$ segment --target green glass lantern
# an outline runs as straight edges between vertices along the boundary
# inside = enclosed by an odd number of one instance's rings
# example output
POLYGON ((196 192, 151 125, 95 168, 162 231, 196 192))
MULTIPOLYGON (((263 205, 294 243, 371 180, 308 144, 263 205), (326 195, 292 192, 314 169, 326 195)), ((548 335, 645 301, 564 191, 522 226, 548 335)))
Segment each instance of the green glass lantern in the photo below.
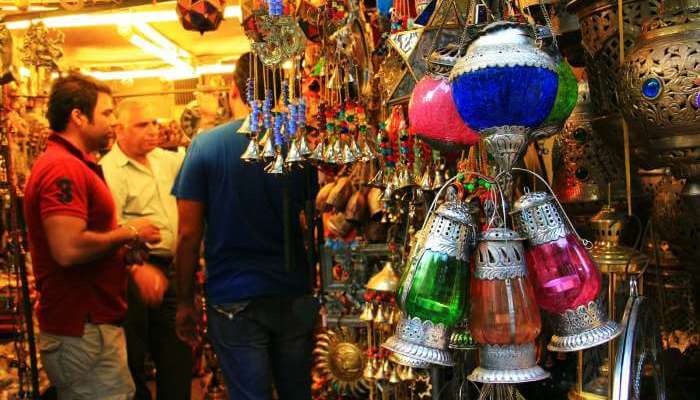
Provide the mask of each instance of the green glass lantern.
POLYGON ((469 296, 469 258, 475 242, 477 226, 472 215, 473 210, 468 204, 457 201, 446 201, 428 219, 423 228, 416 235, 416 242, 409 257, 409 262, 400 281, 397 297, 397 303, 403 314, 394 334, 382 346, 393 352, 392 358, 397 363, 417 368, 425 368, 432 364, 450 366, 454 365, 450 354, 447 350, 451 328, 462 321, 469 296))
POLYGON ((578 97, 578 82, 570 65, 564 58, 558 56, 559 60, 557 63, 556 68, 558 79, 558 86, 555 101, 552 109, 542 125, 530 133, 530 137, 535 140, 544 139, 560 131, 569 117, 576 105, 578 97))

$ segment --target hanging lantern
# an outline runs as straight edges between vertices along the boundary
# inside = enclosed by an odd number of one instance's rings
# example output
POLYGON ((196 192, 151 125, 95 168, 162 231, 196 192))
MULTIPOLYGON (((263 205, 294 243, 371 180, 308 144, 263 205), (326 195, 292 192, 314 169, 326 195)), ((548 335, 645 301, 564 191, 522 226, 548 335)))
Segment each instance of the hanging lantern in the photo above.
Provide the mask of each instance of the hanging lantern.
POLYGON ((404 314, 398 324, 395 335, 389 338, 383 346, 394 353, 393 360, 400 364, 417 368, 425 368, 432 364, 450 366, 454 364, 451 356, 447 349, 450 329, 462 319, 468 292, 468 279, 470 251, 475 239, 476 224, 472 216, 470 206, 464 203, 455 201, 447 201, 440 206, 434 214, 430 215, 424 228, 417 233, 417 240, 410 254, 408 265, 403 274, 397 296, 397 302, 404 314))
POLYGON ((452 96, 452 88, 447 78, 458 57, 462 55, 461 47, 457 44, 451 44, 432 53, 428 61, 431 73, 425 75, 418 83, 412 93, 408 108, 409 120, 413 131, 434 149, 442 151, 459 151, 479 141, 479 135, 464 123, 456 109, 452 96))
POLYGON ((176 9, 178 17, 185 30, 197 31, 203 34, 204 32, 217 30, 223 19, 225 2, 221 0, 178 0, 176 9))
POLYGON ((538 305, 552 315, 555 332, 547 348, 553 351, 569 352, 590 348, 612 340, 622 332, 615 322, 608 319, 602 307, 595 301, 601 288, 601 276, 600 272, 574 231, 569 227, 563 214, 551 195, 543 192, 532 192, 524 195, 515 202, 513 214, 515 222, 519 231, 528 238, 530 246, 526 254, 528 267, 535 290, 538 305))
POLYGON ((485 383, 501 383, 505 384, 545 380, 550 374, 537 366, 534 341, 541 331, 541 322, 532 287, 527 277, 527 271, 522 243, 524 239, 515 232, 506 228, 493 228, 483 233, 476 252, 474 278, 472 282, 470 326, 473 338, 480 344, 479 353, 480 365, 468 376, 468 380, 485 383))
POLYGON ((501 171, 510 169, 515 161, 521 157, 527 145, 527 136, 531 130, 541 125, 552 110, 557 93, 558 79, 555 65, 550 56, 536 47, 528 26, 510 22, 495 22, 484 28, 483 35, 472 42, 463 58, 458 61, 451 73, 452 93, 457 110, 466 124, 480 132, 488 152, 493 156, 501 171))
POLYGON ((590 251, 590 255, 600 268, 602 273, 611 274, 622 274, 635 273, 639 272, 649 259, 646 255, 632 248, 627 247, 620 244, 620 236, 626 217, 624 213, 618 211, 611 207, 606 205, 597 214, 592 217, 590 225, 591 225, 594 237, 594 241, 593 246, 590 251))
POLYGON ((570 65, 563 57, 559 56, 559 60, 556 65, 558 81, 557 92, 554 104, 549 114, 540 127, 536 128, 530 135, 532 140, 537 140, 549 137, 560 131, 571 114, 576 105, 578 96, 578 82, 570 65))
POLYGON ((680 196, 690 209, 696 211, 696 217, 700 216, 700 179, 700 84, 700 69, 696 58, 700 47, 700 0, 666 0, 662 11, 645 22, 635 48, 629 53, 623 66, 618 93, 625 119, 630 125, 630 132, 639 132, 643 139, 638 147, 660 166, 670 167, 674 177, 686 179, 684 188, 680 196))

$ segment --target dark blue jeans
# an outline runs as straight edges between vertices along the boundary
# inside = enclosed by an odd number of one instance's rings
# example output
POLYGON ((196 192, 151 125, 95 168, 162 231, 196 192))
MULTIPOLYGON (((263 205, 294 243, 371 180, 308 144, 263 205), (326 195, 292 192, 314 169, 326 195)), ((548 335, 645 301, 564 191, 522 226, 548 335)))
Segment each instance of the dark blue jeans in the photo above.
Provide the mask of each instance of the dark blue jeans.
POLYGON ((271 400, 273 382, 280 400, 308 400, 312 397, 310 392, 313 342, 313 331, 318 317, 319 303, 313 296, 253 299, 247 304, 235 304, 217 307, 208 307, 207 314, 208 336, 219 359, 229 393, 229 398, 237 400, 271 400), (216 309, 228 311, 227 315, 216 309))

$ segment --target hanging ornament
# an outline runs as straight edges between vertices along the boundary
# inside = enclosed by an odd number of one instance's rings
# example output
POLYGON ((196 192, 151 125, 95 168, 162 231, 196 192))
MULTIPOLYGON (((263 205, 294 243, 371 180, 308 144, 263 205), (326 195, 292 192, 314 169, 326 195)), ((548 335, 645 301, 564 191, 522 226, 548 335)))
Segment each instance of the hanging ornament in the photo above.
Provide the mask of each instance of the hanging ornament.
POLYGON ((558 80, 557 92, 555 101, 551 111, 543 123, 530 134, 531 140, 540 140, 551 136, 560 131, 576 106, 578 95, 578 82, 569 63, 562 57, 560 57, 556 67, 558 80))
POLYGON ((700 0, 668 0, 663 2, 663 11, 645 21, 636 45, 628 54, 622 67, 618 97, 622 105, 621 110, 630 126, 630 133, 638 132, 641 137, 638 146, 633 146, 633 150, 644 151, 656 166, 670 167, 675 178, 685 178, 685 185, 680 196, 688 208, 695 211, 695 218, 700 217, 700 112, 700 70, 696 56, 700 50, 700 0))
POLYGON ((205 32, 217 30, 223 19, 225 1, 221 0, 178 0, 176 8, 177 14, 184 29, 194 31, 198 31, 201 35, 205 32))
POLYGON ((596 301, 601 285, 601 276, 600 272, 574 231, 567 223, 567 219, 551 195, 543 192, 531 192, 522 196, 515 202, 513 216, 518 230, 528 238, 529 244, 526 258, 538 305, 552 315, 555 333, 548 346, 549 350, 570 352, 590 348, 612 340, 620 334, 621 330, 615 322, 608 319, 604 310, 596 301))
POLYGON ((532 129, 540 126, 552 110, 557 92, 558 79, 555 66, 550 56, 536 47, 528 26, 511 22, 495 22, 484 28, 482 35, 471 43, 465 56, 458 61, 451 73, 452 95, 458 111, 466 124, 480 132, 487 150, 495 159, 500 171, 508 171, 522 155, 527 145, 528 135, 532 129))
POLYGON ((368 364, 366 355, 355 338, 350 329, 344 327, 336 331, 328 330, 316 336, 317 343, 313 353, 316 359, 316 366, 328 380, 337 393, 359 396, 367 392, 369 388, 369 384, 363 375, 365 369, 368 364))
POLYGON ((534 340, 540 333, 541 321, 532 287, 528 279, 523 246, 523 238, 508 228, 493 228, 484 232, 477 248, 475 261, 474 278, 472 283, 470 324, 473 337, 479 344, 479 366, 467 377, 470 381, 507 384, 536 381, 548 378, 550 374, 537 366, 534 340))
POLYGON ((409 120, 413 131, 434 149, 447 152, 464 150, 468 146, 479 141, 479 135, 465 124, 456 109, 452 95, 452 88, 447 78, 454 64, 461 54, 461 47, 457 44, 452 44, 433 52, 429 59, 432 73, 426 74, 418 83, 412 93, 408 108, 409 120))
POLYGON ((469 204, 450 200, 441 205, 427 220, 423 229, 417 233, 417 239, 409 257, 408 265, 403 274, 397 296, 397 303, 404 314, 396 329, 395 335, 389 338, 383 347, 393 352, 393 360, 400 364, 417 368, 424 368, 432 364, 450 366, 454 365, 451 355, 447 350, 450 329, 461 320, 464 313, 468 290, 469 258, 475 238, 476 226, 469 204))

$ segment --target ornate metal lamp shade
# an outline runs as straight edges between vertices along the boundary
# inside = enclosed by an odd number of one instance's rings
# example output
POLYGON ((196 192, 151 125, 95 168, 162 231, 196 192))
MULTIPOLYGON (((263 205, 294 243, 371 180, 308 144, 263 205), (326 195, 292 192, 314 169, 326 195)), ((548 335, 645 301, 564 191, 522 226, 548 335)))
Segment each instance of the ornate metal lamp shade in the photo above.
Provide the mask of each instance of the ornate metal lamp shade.
POLYGON ((424 228, 419 232, 407 266, 402 276, 397 295, 397 302, 404 315, 397 326, 395 335, 389 338, 382 346, 393 352, 392 358, 396 362, 403 365, 419 368, 425 368, 432 364, 450 366, 454 364, 447 348, 451 328, 462 320, 468 295, 469 256, 475 239, 476 226, 468 205, 457 201, 447 201, 441 205, 435 213, 430 216, 424 228))
POLYGON ((459 151, 479 140, 479 135, 463 122, 455 106, 452 96, 452 88, 447 78, 461 52, 459 45, 451 45, 434 51, 429 59, 430 73, 426 74, 418 83, 412 93, 408 108, 409 120, 413 131, 433 148, 442 151, 459 151))
POLYGON ((452 95, 458 111, 466 124, 481 133, 487 149, 496 159, 499 169, 506 170, 521 156, 526 146, 528 132, 542 124, 552 111, 557 93, 558 81, 556 67, 550 56, 536 47, 527 26, 508 22, 495 22, 484 28, 482 35, 471 43, 464 57, 459 60, 451 73, 452 95))
POLYGON ((537 140, 549 137, 560 131, 576 106, 578 95, 578 83, 570 64, 561 56, 556 67, 557 71, 558 83, 556 98, 552 109, 540 127, 536 128, 530 135, 532 140, 537 140))
POLYGON ((619 89, 623 112, 632 129, 641 132, 647 144, 647 152, 658 160, 659 165, 670 166, 675 177, 688 179, 681 195, 696 210, 700 204, 700 69, 698 65, 700 61, 700 0, 665 1, 665 12, 645 22, 639 40, 622 68, 622 77, 619 89))
POLYGON ((540 332, 541 322, 532 287, 527 277, 522 237, 512 230, 505 228, 494 228, 485 232, 478 245, 475 258, 474 278, 472 282, 470 327, 474 338, 480 345, 479 352, 480 365, 467 378, 472 381, 487 383, 517 383, 541 380, 549 377, 549 373, 537 366, 534 341, 540 332))
POLYGON ((590 254, 600 268, 603 273, 616 274, 634 273, 639 272, 648 259, 646 255, 634 249, 621 245, 620 240, 620 234, 626 220, 627 219, 624 213, 620 212, 609 206, 604 206, 591 220, 591 224, 594 236, 594 241, 590 254))
POLYGON ((563 214, 551 195, 541 192, 532 192, 524 195, 516 201, 513 212, 518 231, 528 238, 529 246, 526 255, 529 271, 532 278, 538 305, 552 315, 555 332, 547 348, 553 351, 576 351, 596 346, 614 339, 620 332, 618 325, 613 321, 608 320, 604 311, 596 301, 601 287, 601 277, 600 272, 583 245, 567 224, 563 214))

